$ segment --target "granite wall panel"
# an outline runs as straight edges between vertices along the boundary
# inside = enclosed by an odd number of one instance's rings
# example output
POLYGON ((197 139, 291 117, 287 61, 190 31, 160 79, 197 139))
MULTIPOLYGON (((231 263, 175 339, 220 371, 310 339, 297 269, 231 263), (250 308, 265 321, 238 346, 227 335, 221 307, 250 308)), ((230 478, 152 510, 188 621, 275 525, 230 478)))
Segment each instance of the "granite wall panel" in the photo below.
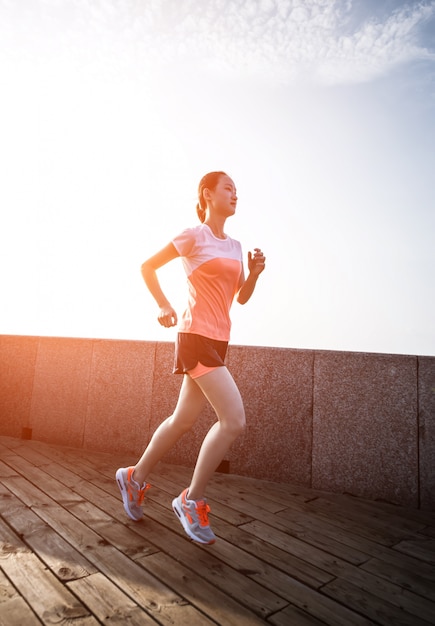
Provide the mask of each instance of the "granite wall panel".
POLYGON ((152 342, 105 340, 94 340, 89 389, 89 394, 83 444, 87 448, 103 451, 117 450, 121 452, 130 452, 135 456, 141 451, 149 436, 153 375, 155 361, 156 343, 152 342))
POLYGON ((418 382, 419 404, 419 441, 420 463, 420 493, 421 507, 426 509, 435 510, 435 359, 430 357, 418 357, 418 382))
POLYGON ((244 402, 247 421, 246 432, 234 443, 229 455, 230 471, 234 473, 266 479, 310 485, 311 479, 312 404, 313 370, 313 353, 309 351, 259 347, 229 346, 229 367, 240 389, 244 402))
POLYGON ((23 428, 30 429, 30 415, 35 367, 39 341, 38 337, 20 337, 4 335, 0 335, 0 430, 3 435, 14 437, 22 437, 23 428))
POLYGON ((418 443, 417 420, 417 357, 358 353, 318 352, 315 357, 314 380, 313 443, 313 488, 349 493, 370 498, 374 497, 395 503, 418 506, 418 443))
POLYGON ((86 418, 91 358, 92 358, 92 341, 87 340, 44 337, 39 339, 39 347, 36 361, 30 420, 33 438, 58 444, 81 447, 83 443, 83 438, 86 418))

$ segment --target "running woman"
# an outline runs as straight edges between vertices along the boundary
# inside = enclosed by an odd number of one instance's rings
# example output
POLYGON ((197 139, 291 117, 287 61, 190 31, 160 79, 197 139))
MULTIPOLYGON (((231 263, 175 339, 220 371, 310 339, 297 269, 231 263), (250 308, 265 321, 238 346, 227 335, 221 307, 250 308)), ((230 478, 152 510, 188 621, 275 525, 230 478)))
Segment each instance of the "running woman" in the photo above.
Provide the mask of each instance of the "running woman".
POLYGON ((144 262, 141 269, 145 283, 159 307, 158 322, 168 328, 178 324, 176 312, 163 292, 157 277, 157 270, 177 257, 181 257, 188 281, 188 305, 180 320, 176 342, 174 374, 184 374, 179 397, 173 414, 160 424, 154 433, 142 456, 134 467, 117 469, 116 477, 127 515, 138 522, 143 516, 143 502, 146 491, 150 486, 146 479, 155 465, 194 424, 208 401, 218 417, 204 438, 195 466, 190 484, 171 504, 188 537, 202 544, 213 544, 216 538, 210 527, 208 516, 210 509, 205 498, 207 484, 233 442, 244 431, 245 415, 242 398, 234 380, 224 363, 231 327, 229 312, 235 296, 239 304, 244 304, 250 299, 259 276, 265 268, 265 256, 259 248, 248 254, 248 277, 244 275, 241 244, 224 233, 226 219, 235 214, 237 202, 236 186, 225 172, 209 172, 199 183, 197 212, 201 225, 186 229, 161 250, 144 262))

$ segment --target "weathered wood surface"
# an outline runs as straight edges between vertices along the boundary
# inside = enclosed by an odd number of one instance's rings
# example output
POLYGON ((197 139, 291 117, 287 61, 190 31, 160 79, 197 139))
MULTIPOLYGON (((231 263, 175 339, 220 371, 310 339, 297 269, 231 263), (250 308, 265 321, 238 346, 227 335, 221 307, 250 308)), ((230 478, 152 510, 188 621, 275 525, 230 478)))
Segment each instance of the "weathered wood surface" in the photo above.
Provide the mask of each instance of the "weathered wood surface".
POLYGON ((125 516, 114 476, 117 467, 133 463, 135 459, 8 438, 0 436, 0 626, 47 624, 95 625, 104 624, 244 625, 316 625, 346 626, 372 624, 413 626, 435 624, 435 514, 347 496, 321 493, 301 487, 266 482, 216 473, 207 494, 212 509, 211 524, 219 540, 212 546, 201 547, 189 541, 171 509, 171 500, 188 484, 190 469, 160 464, 149 481, 154 485, 147 493, 144 520, 136 524, 125 516))

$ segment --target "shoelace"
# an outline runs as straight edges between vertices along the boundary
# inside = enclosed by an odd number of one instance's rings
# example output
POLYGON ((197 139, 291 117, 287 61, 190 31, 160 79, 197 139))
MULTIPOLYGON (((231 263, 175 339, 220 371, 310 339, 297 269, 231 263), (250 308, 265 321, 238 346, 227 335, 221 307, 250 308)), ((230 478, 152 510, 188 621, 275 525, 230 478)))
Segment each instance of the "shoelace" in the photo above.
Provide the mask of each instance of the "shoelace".
POLYGON ((209 505, 204 501, 200 501, 196 503, 196 510, 198 517, 199 523, 201 527, 204 527, 209 525, 208 514, 211 510, 209 505))
MULTIPOLYGON (((150 488, 150 486, 147 482, 144 487, 140 488, 136 488, 137 496, 137 505, 139 505, 140 506, 143 502, 145 496, 145 492, 150 488)), ((130 485, 130 500, 134 501, 134 493, 135 489, 133 485, 130 485)))
POLYGON ((138 505, 141 505, 143 501, 145 496, 145 492, 150 488, 150 485, 148 483, 143 487, 138 490, 138 497, 137 502, 138 500, 138 505))

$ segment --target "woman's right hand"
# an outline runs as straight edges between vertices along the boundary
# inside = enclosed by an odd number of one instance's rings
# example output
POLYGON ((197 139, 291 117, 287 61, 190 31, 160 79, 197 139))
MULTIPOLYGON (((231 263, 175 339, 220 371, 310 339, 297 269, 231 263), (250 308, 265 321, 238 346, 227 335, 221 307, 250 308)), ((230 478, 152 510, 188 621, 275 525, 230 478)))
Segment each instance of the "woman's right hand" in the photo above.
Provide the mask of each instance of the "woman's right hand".
POLYGON ((165 327, 168 328, 175 326, 177 323, 177 315, 175 311, 171 305, 167 305, 160 308, 159 314, 157 319, 160 324, 165 327))

